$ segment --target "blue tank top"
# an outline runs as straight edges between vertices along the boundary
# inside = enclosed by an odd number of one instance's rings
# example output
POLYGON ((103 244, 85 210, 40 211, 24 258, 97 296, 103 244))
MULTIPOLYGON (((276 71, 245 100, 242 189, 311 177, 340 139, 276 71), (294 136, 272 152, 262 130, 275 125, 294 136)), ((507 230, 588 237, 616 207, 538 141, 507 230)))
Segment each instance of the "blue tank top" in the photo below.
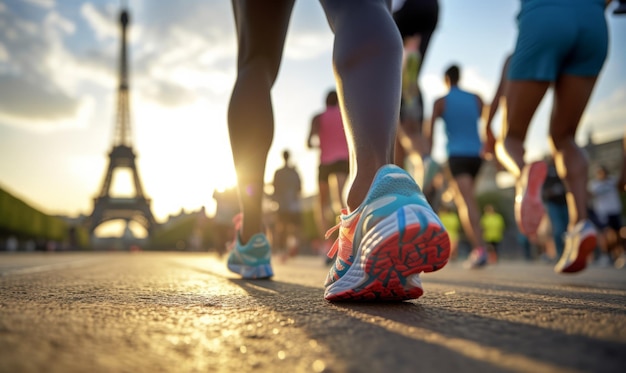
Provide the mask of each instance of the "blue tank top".
POLYGON ((479 134, 478 123, 480 116, 479 108, 476 96, 473 94, 462 90, 457 87, 452 87, 449 92, 445 97, 444 106, 444 111, 442 117, 445 123, 445 130, 448 139, 447 144, 447 150, 448 156, 480 156, 481 145, 482 146, 479 134))

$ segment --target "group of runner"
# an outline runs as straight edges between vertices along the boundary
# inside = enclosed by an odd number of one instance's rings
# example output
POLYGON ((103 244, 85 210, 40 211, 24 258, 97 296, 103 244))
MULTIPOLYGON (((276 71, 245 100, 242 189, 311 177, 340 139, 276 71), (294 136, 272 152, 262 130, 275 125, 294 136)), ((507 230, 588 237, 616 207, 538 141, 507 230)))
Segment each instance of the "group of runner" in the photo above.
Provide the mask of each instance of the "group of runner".
MULTIPOLYGON (((437 20, 439 7, 436 0, 406 0, 392 3, 384 0, 353 1, 339 0, 320 0, 334 35, 333 67, 337 78, 338 98, 349 151, 349 178, 345 205, 332 232, 337 231, 337 238, 328 253, 335 258, 325 282, 325 298, 330 301, 351 300, 401 300, 418 298, 423 294, 419 273, 439 270, 447 263, 450 253, 450 239, 441 221, 424 196, 413 176, 397 165, 403 160, 402 150, 414 150, 422 161, 424 183, 428 181, 432 127, 438 118, 442 118, 448 137, 448 160, 456 196, 455 202, 466 234, 474 246, 469 265, 480 266, 487 260, 473 192, 475 178, 483 154, 492 154, 516 179, 515 216, 518 227, 525 235, 535 233, 543 215, 541 188, 547 173, 545 161, 526 164, 524 142, 531 119, 548 89, 554 90, 549 139, 558 174, 567 189, 568 224, 563 253, 555 268, 556 272, 576 272, 585 268, 588 254, 596 247, 596 230, 587 215, 587 185, 588 161, 575 140, 576 130, 607 55, 608 35, 605 13, 606 0, 551 0, 522 0, 518 20, 519 34, 502 82, 503 127, 497 140, 488 129, 484 149, 478 127, 483 105, 479 97, 458 87, 460 72, 459 66, 450 66, 445 75, 450 92, 435 102, 431 121, 424 121, 422 100, 418 82, 420 67, 437 20)), ((272 141, 274 125, 270 91, 277 77, 294 0, 263 2, 232 0, 238 38, 237 76, 228 110, 228 124, 243 216, 227 264, 229 269, 247 279, 272 277, 271 246, 264 233, 262 214, 263 183, 267 155, 272 141)))

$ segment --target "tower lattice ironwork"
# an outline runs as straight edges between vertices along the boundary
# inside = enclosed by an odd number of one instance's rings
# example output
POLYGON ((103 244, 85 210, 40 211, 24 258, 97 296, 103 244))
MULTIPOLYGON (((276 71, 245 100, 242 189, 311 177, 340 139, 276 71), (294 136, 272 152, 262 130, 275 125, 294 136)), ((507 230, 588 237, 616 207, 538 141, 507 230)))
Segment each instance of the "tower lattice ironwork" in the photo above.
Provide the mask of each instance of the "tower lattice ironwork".
POLYGON ((125 9, 120 13, 121 40, 117 110, 112 151, 109 154, 109 164, 98 196, 94 198, 94 208, 89 220, 89 228, 92 233, 100 225, 108 221, 121 219, 127 222, 135 221, 142 225, 150 234, 157 225, 150 206, 152 201, 145 196, 136 163, 136 155, 132 147, 132 143, 130 121, 128 55, 127 50, 127 31, 130 21, 129 13, 125 9), (114 172, 124 168, 131 171, 134 190, 134 195, 127 197, 115 197, 111 195, 111 190, 114 172))

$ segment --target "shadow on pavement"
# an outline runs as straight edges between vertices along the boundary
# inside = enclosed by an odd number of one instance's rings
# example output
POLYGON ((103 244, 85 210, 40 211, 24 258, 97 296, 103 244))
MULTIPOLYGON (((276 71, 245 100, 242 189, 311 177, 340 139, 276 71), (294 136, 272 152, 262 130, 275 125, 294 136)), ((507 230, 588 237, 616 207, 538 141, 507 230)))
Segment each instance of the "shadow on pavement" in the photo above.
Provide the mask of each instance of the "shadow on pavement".
MULTIPOLYGON (((585 324, 591 311, 585 307, 583 296, 576 302, 569 302, 567 296, 576 296, 574 291, 566 293, 562 302, 528 297, 528 289, 522 286, 497 286, 509 294, 493 296, 451 297, 426 296, 416 301, 395 303, 329 303, 323 299, 323 289, 272 280, 257 280, 227 279, 232 283, 242 288, 261 305, 295 320, 297 327, 306 331, 311 337, 335 352, 335 359, 342 361, 349 372, 374 371, 414 372, 423 370, 448 371, 475 371, 486 372, 508 370, 541 372, 572 371, 618 372, 626 365, 625 344, 563 331, 569 329, 564 323, 585 324), (537 312, 545 314, 544 320, 537 320, 537 312)), ((601 307, 602 312, 624 315, 623 308, 615 298, 610 305, 601 307)), ((486 285, 463 282, 460 286, 481 288, 486 285)), ((204 270, 209 275, 220 275, 204 270)), ((607 298, 597 299, 605 303, 607 298)), ((594 335, 593 330, 585 334, 594 335)), ((445 282, 438 279, 434 283, 445 282)))

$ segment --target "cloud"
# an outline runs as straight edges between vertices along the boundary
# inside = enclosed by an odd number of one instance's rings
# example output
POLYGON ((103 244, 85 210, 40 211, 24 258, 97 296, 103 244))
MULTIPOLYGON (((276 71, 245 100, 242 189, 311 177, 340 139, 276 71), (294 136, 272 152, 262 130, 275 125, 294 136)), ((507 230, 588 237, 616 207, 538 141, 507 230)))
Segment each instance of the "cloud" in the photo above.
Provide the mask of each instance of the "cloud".
MULTIPOLYGON (((65 127, 85 113, 85 96, 114 95, 117 84, 119 49, 119 8, 115 5, 98 1, 82 3, 77 16, 75 9, 70 12, 53 1, 30 0, 41 9, 25 13, 15 11, 15 5, 0 3, 0 98, 0 123, 33 129, 44 125, 46 131, 65 127)), ((161 0, 136 0, 130 10, 129 59, 131 94, 167 107, 192 105, 195 101, 221 99, 230 92, 235 77, 236 35, 231 5, 227 2, 186 1, 184 6, 174 2, 161 0)), ((332 36, 320 5, 316 3, 296 3, 285 50, 285 59, 312 59, 332 50, 332 36)), ((76 126, 85 126, 77 121, 76 126)))
POLYGON ((293 13, 289 31, 285 48, 285 58, 289 58, 299 60, 314 58, 324 54, 332 52, 333 42, 334 38, 322 8, 318 2, 306 2, 296 2, 293 13))
POLYGON ((38 7, 49 9, 49 8, 53 8, 55 5, 55 1, 53 0, 24 0, 24 1, 33 5, 40 6, 38 7))
POLYGON ((0 122, 9 125, 25 129, 29 131, 40 133, 49 133, 53 131, 81 127, 87 125, 92 117, 95 110, 95 99, 89 96, 85 96, 78 98, 61 98, 55 95, 53 99, 46 95, 45 99, 27 99, 21 104, 22 108, 18 111, 12 110, 5 110, 0 106, 0 122), (42 115, 47 108, 53 113, 57 113, 57 115, 51 115, 50 111, 47 115, 42 115), (49 109, 56 101, 62 108, 56 107, 49 109), (43 108, 34 105, 42 102, 47 106, 43 108), (67 112, 72 112, 69 116, 67 112))
POLYGON ((170 2, 160 2, 156 4, 151 1, 139 4, 136 17, 142 26, 141 40, 134 40, 131 66, 133 85, 137 93, 157 102, 172 106, 189 104, 196 98, 222 94, 231 89, 234 72, 235 49, 236 45, 230 4, 223 2, 213 2, 209 5, 205 1, 187 2, 184 8, 170 2))
POLYGON ((53 122, 76 115, 81 101, 55 81, 55 52, 60 50, 62 36, 72 34, 75 30, 74 24, 53 10, 47 11, 40 21, 21 18, 7 10, 0 13, 0 44, 1 48, 0 69, 0 116, 9 124, 22 123, 29 120, 43 124, 42 119, 46 118, 53 122))
POLYGON ((486 78, 480 74, 478 69, 470 66, 462 70, 461 77, 460 86, 463 88, 475 93, 479 95, 484 102, 486 103, 490 102, 494 93, 498 86, 494 86, 493 82, 486 78))
POLYGON ((109 38, 117 38, 119 34, 118 18, 112 11, 108 11, 104 9, 98 8, 93 3, 84 3, 81 7, 81 15, 84 17, 88 24, 95 33, 98 40, 103 40, 109 38))
POLYGON ((45 19, 45 22, 48 28, 56 28, 60 31, 66 34, 73 34, 75 30, 75 26, 74 23, 66 19, 56 12, 49 12, 45 19))
POLYGON ((196 97, 192 92, 183 86, 161 80, 153 83, 142 92, 144 97, 163 105, 168 106, 178 106, 192 103, 196 97))
POLYGON ((20 117, 24 119, 35 119, 39 120, 48 118, 54 121, 66 117, 73 116, 76 112, 78 105, 78 101, 61 91, 57 87, 50 85, 42 87, 37 80, 7 75, 0 77, 0 112, 12 117, 20 117))
POLYGON ((329 32, 324 33, 314 32, 304 32, 302 33, 295 33, 289 40, 289 41, 285 47, 285 57, 297 60, 304 60, 317 57, 325 53, 329 53, 332 49, 333 41, 333 35, 329 32))

